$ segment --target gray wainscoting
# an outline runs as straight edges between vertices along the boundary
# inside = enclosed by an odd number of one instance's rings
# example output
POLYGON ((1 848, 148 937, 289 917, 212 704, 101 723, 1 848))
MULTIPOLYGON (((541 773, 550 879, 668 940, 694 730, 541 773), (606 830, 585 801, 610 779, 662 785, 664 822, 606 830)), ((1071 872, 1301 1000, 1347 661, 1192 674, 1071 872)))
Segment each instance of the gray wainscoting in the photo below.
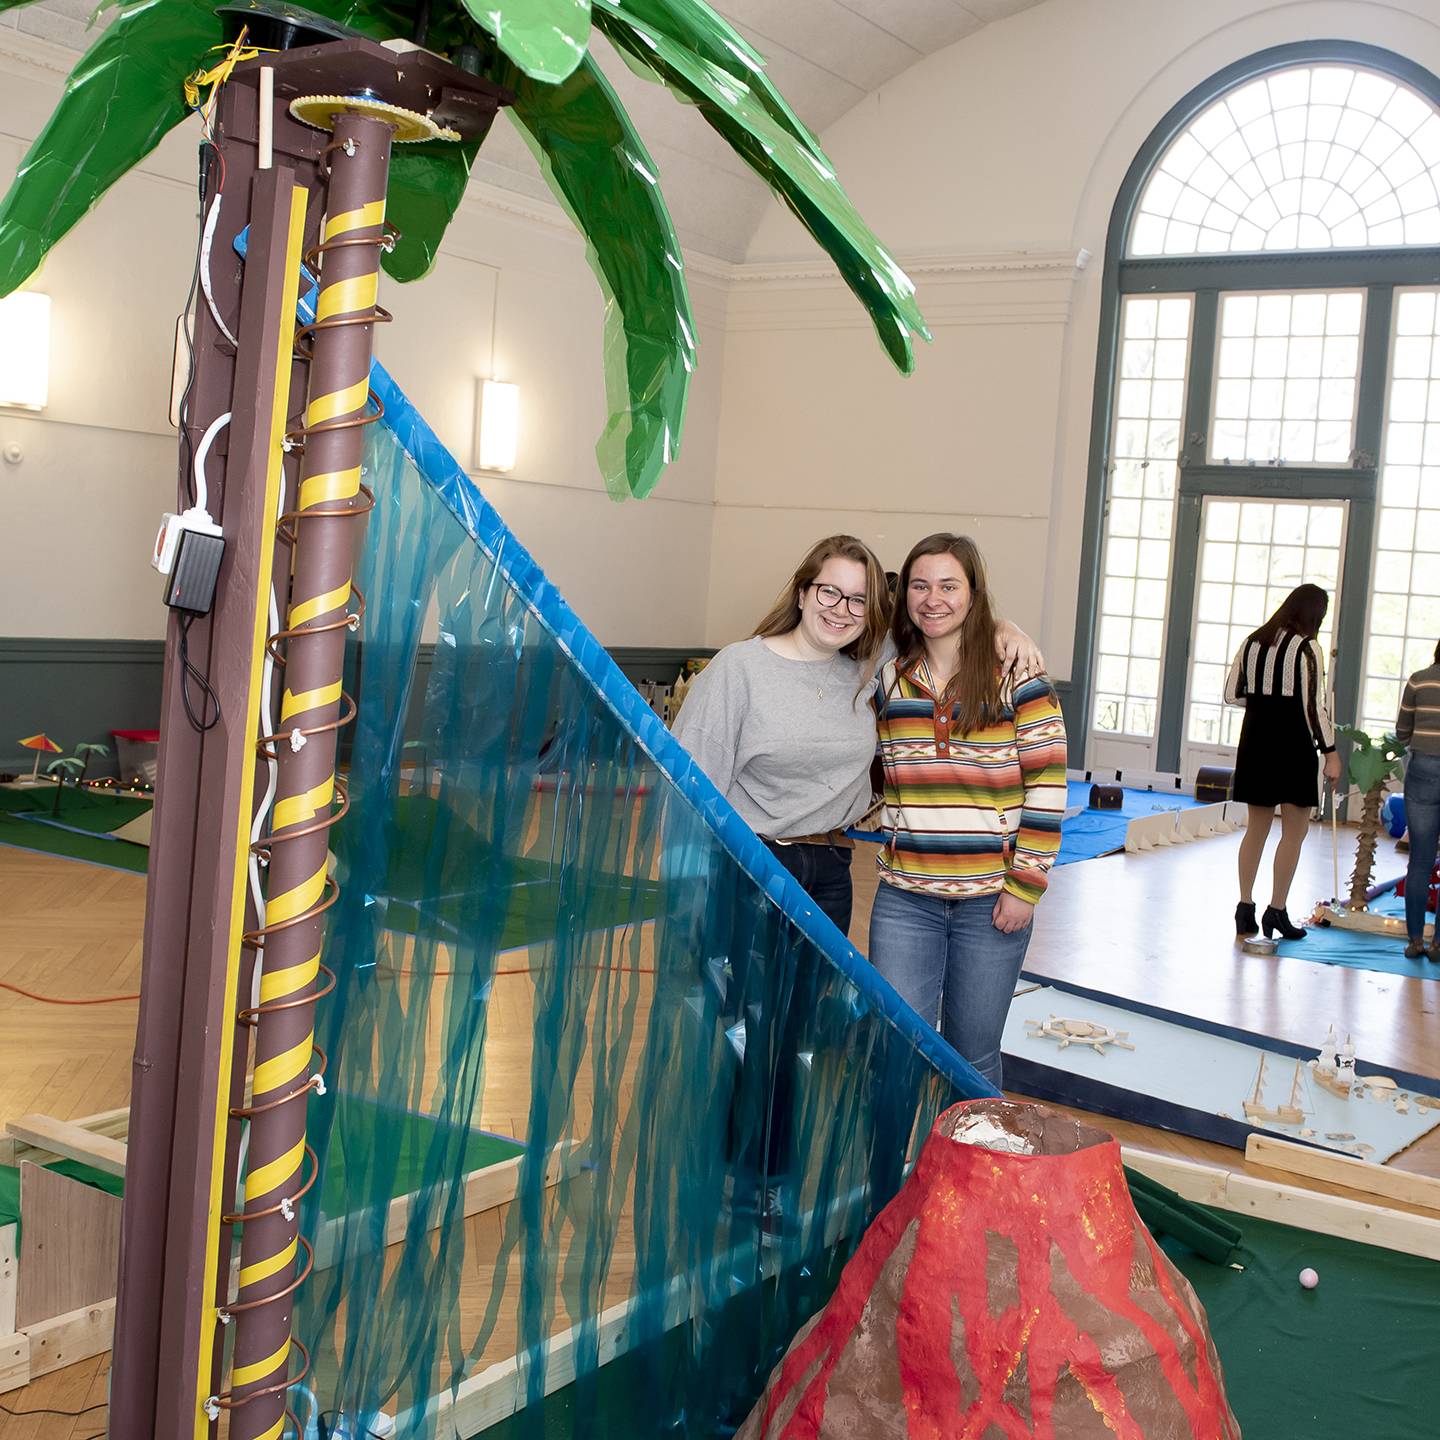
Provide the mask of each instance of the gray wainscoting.
MULTIPOLYGON (((0 772, 29 771, 35 758, 16 744, 21 737, 44 731, 69 751, 82 742, 112 745, 111 730, 157 728, 159 720, 164 651, 162 641, 0 637, 0 772)), ((672 683, 689 657, 714 654, 709 648, 614 647, 611 654, 632 683, 672 683)), ((420 694, 434 647, 422 649, 420 694)), ((98 762, 90 766, 93 774, 115 773, 112 755, 110 763, 98 762)))

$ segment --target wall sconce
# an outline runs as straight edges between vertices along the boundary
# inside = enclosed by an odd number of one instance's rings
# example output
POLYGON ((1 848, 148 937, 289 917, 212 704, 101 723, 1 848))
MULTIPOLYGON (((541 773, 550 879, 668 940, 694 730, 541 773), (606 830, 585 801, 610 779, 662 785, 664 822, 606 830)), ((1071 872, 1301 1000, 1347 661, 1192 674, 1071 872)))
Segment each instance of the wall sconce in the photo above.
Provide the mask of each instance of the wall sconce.
POLYGON ((484 378, 478 382, 475 464, 478 470, 494 472, 509 472, 515 468, 518 443, 519 386, 515 384, 484 378))
POLYGON ((48 401, 51 297, 32 291, 20 291, 0 299, 0 406, 37 411, 44 409, 48 401))

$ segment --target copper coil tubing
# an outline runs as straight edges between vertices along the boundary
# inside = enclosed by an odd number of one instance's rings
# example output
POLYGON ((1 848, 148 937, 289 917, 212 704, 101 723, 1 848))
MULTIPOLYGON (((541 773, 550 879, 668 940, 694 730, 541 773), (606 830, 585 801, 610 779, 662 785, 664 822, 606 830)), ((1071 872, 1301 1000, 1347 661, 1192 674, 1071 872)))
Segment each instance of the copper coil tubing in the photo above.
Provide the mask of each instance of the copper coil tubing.
POLYGON ((305 448, 303 437, 324 432, 359 427, 375 423, 381 419, 385 413, 383 401, 372 390, 367 397, 367 403, 373 402, 375 410, 320 422, 312 426, 301 425, 287 431, 283 437, 283 448, 289 453, 303 453, 305 448))
POLYGON ((351 722, 358 713, 354 698, 342 690, 341 699, 343 705, 348 705, 348 711, 343 711, 335 720, 311 727, 294 727, 259 737, 257 744, 257 754, 268 759, 279 759, 277 752, 270 747, 281 741, 289 741, 290 737, 297 733, 307 740, 312 736, 338 730, 351 722))
MULTIPOLYGON (((266 644, 266 650, 278 665, 283 666, 288 663, 277 647, 282 643, 294 638, 321 634, 341 629, 355 629, 366 614, 366 602, 363 591, 351 580, 351 592, 358 602, 357 609, 345 613, 335 620, 319 624, 307 622, 298 627, 279 630, 268 637, 266 644)), ((346 511, 347 515, 358 512, 346 511)))
POLYGON ((274 1205, 263 1209, 238 1213, 221 1214, 220 1223, 227 1225, 243 1224, 272 1215, 281 1213, 287 1204, 292 1206, 307 1194, 317 1181, 320 1169, 317 1154, 307 1141, 304 1145, 304 1154, 309 1157, 311 1164, 311 1175, 302 1187, 292 1195, 286 1196, 274 1205))
POLYGON ((262 925, 256 929, 242 933, 242 945, 254 949, 263 949, 268 935, 314 919, 332 907, 339 899, 340 887, 333 877, 327 873, 324 880, 323 898, 315 905, 298 915, 269 926, 262 925))
MULTIPOLYGON (((257 1114, 269 1112, 305 1095, 316 1086, 316 1081, 322 1081, 328 1066, 328 1055, 312 1038, 312 1053, 319 1055, 319 1064, 302 1085, 278 1098, 260 1105, 230 1107, 228 1114, 234 1118, 248 1118, 257 1114)), ((313 995, 310 999, 319 999, 327 991, 313 995)))
POLYGON ((337 773, 333 783, 343 806, 323 819, 316 821, 301 828, 287 828, 283 834, 269 836, 263 840, 250 845, 250 852, 268 863, 271 856, 273 845, 290 841, 331 828, 348 813, 350 805, 348 785, 337 773))
POLYGON ((365 515, 375 508, 376 502, 373 490, 362 483, 358 486, 362 502, 352 507, 338 506, 314 506, 301 510, 287 511, 281 514, 277 522, 277 537, 293 547, 298 543, 298 534, 292 523, 301 519, 324 518, 357 518, 365 515))
POLYGON ((401 238, 401 232, 387 220, 382 220, 380 224, 381 234, 377 236, 347 234, 319 242, 304 252, 302 259, 305 266, 314 271, 317 267, 320 256, 329 251, 358 246, 374 246, 387 251, 392 250, 401 238))
POLYGON ((312 991, 298 998, 264 1003, 256 1006, 242 1008, 237 1014, 237 1022, 252 1027, 258 1024, 258 1016, 265 1013, 273 1013, 314 1003, 332 993, 338 984, 338 978, 333 970, 321 963, 317 969, 329 978, 323 988, 312 991))
POLYGON ((302 1234, 297 1232, 296 1238, 306 1253, 306 1265, 288 1286, 272 1295, 241 1303, 227 1304, 219 1309, 221 1316, 228 1318, 235 1314, 257 1309, 284 1298, 293 1292, 308 1279, 314 1268, 314 1249, 302 1234))
POLYGON ((313 360, 313 348, 306 348, 301 342, 302 337, 326 330, 343 328, 348 326, 392 323, 394 318, 391 312, 377 304, 368 310, 348 315, 335 316, 322 320, 313 321, 297 327, 294 337, 294 349, 297 356, 308 362, 313 360))
MULTIPOLYGON (((292 1335, 289 1343, 301 1351, 304 1363, 297 1374, 282 1381, 256 1389, 236 1398, 233 1391, 225 1391, 210 1397, 210 1403, 222 1410, 235 1410, 257 1399, 284 1392, 304 1379, 310 1371, 311 1359, 308 1350, 300 1340, 292 1335)), ((288 1373, 289 1358, 287 1354, 286 1367, 288 1373)))

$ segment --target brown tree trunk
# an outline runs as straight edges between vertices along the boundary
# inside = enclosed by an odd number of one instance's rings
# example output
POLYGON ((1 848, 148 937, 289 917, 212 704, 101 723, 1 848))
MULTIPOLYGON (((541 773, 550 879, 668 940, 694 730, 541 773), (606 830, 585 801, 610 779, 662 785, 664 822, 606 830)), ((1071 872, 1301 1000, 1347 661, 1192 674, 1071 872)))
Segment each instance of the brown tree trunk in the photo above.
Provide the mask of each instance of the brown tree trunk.
POLYGON ((1367 892, 1372 882, 1374 862, 1380 828, 1380 813, 1384 790, 1382 783, 1371 788, 1365 795, 1357 841, 1357 855, 1350 885, 1349 907, 1353 910, 1367 909, 1367 892))

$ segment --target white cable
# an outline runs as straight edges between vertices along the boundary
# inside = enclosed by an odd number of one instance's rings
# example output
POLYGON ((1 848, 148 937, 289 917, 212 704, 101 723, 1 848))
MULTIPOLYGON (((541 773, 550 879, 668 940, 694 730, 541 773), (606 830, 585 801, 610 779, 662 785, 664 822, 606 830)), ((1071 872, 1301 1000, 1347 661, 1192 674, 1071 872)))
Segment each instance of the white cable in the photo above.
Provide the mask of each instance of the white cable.
POLYGON ((202 234, 200 260, 200 283, 210 312, 217 326, 228 341, 238 349, 238 342, 220 315, 214 299, 210 271, 211 250, 223 192, 216 196, 206 217, 202 234))
POLYGON ((196 452, 193 466, 196 497, 194 507, 208 515, 208 487, 205 474, 205 466, 209 451, 219 431, 231 421, 233 412, 227 412, 215 418, 206 430, 196 452))

